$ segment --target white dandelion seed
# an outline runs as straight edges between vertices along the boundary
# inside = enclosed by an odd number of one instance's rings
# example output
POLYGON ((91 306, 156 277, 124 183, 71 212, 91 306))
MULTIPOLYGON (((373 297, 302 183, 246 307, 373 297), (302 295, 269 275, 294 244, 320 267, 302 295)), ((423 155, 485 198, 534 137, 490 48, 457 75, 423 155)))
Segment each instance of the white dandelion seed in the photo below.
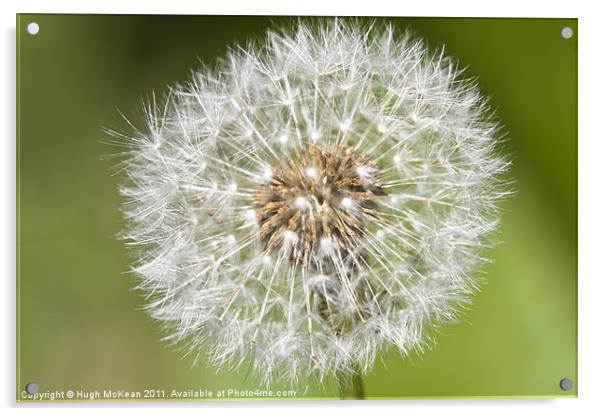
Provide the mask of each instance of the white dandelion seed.
POLYGON ((232 50, 217 72, 198 72, 190 83, 173 89, 164 106, 149 106, 147 129, 128 138, 129 156, 122 165, 129 178, 122 188, 128 241, 142 253, 134 270, 148 299, 148 312, 167 326, 170 340, 184 342, 191 352, 204 352, 216 365, 237 367, 248 360, 267 384, 277 378, 295 381, 307 376, 370 371, 378 350, 392 346, 404 354, 424 346, 427 329, 456 320, 458 310, 478 286, 473 275, 489 236, 496 227, 498 201, 507 194, 500 176, 509 164, 496 153, 498 129, 473 80, 462 80, 454 63, 442 53, 430 53, 419 39, 398 34, 391 27, 369 28, 334 20, 314 30, 300 23, 292 35, 270 32, 265 47, 232 50))

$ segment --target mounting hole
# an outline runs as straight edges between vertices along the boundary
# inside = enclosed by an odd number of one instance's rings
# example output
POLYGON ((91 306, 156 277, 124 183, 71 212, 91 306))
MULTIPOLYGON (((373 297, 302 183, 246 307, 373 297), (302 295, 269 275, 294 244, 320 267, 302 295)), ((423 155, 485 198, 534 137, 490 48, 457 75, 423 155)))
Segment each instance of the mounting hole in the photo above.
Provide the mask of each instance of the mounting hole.
POLYGON ((36 35, 39 31, 40 29, 39 25, 35 22, 32 22, 27 25, 27 32, 32 35, 36 35))
POLYGON ((564 391, 568 391, 572 389, 573 385, 573 383, 571 379, 567 378, 562 378, 559 383, 559 387, 564 391))
POLYGON ((28 394, 33 395, 37 394, 39 392, 39 388, 38 384, 34 383, 29 383, 25 386, 25 390, 28 394))
POLYGON ((571 27, 566 27, 562 28, 560 33, 561 35, 564 39, 568 39, 572 38, 573 34, 573 31, 571 27))

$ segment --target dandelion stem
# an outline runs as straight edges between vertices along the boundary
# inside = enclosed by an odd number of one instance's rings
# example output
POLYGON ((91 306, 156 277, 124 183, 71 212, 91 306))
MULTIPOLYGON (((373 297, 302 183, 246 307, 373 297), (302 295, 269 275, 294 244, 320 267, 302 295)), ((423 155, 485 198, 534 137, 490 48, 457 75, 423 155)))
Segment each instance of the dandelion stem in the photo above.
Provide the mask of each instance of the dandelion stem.
POLYGON ((340 396, 342 400, 364 400, 364 395, 362 379, 359 371, 355 371, 351 373, 347 372, 337 372, 336 377, 339 388, 340 396))
MULTIPOLYGON (((351 369, 346 368, 335 372, 335 376, 339 390, 340 398, 343 400, 363 400, 364 396, 363 385, 360 371, 356 363, 351 369)), ((334 324, 334 320, 332 318, 332 313, 328 307, 327 298, 317 295, 323 299, 319 299, 323 302, 318 302, 323 306, 317 310, 321 315, 330 325, 333 330, 337 335, 337 337, 341 337, 345 330, 344 326, 334 324)))

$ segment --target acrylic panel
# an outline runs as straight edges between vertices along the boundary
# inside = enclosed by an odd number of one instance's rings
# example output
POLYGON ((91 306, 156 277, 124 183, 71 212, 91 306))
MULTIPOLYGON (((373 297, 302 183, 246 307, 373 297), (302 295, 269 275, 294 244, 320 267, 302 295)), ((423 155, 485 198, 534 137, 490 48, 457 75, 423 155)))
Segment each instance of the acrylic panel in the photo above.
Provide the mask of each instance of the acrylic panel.
POLYGON ((17 401, 111 401, 428 399, 460 397, 577 397, 577 19, 427 18, 319 18, 251 16, 174 16, 21 14, 17 16, 17 401))

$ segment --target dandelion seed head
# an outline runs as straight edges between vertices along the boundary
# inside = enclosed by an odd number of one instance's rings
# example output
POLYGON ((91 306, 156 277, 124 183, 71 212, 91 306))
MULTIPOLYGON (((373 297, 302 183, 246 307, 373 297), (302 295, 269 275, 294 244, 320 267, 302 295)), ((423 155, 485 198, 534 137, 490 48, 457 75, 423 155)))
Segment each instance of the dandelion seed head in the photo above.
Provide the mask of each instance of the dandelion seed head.
POLYGON ((307 270, 331 266, 321 255, 320 242, 324 240, 333 240, 335 245, 351 252, 356 250, 365 233, 364 223, 365 219, 374 216, 377 209, 376 197, 384 193, 379 179, 363 180, 356 173, 360 168, 369 169, 364 166, 368 159, 354 150, 338 145, 324 149, 311 145, 306 153, 301 153, 297 160, 291 158, 280 164, 271 182, 257 187, 253 197, 254 205, 260 226, 259 236, 267 252, 279 251, 283 243, 283 229, 296 232, 298 239, 291 253, 293 259, 300 263, 300 267, 307 270), (352 207, 353 203, 351 196, 358 201, 358 211, 351 213, 343 209, 352 207), (326 211, 323 207, 333 207, 326 211))
POLYGON ((371 371, 377 352, 394 346, 402 355, 422 350, 429 341, 428 330, 457 320, 458 312, 478 287, 474 272, 485 259, 483 254, 498 223, 498 202, 508 194, 502 176, 509 163, 498 154, 499 128, 473 80, 461 79, 456 63, 441 52, 430 51, 411 33, 398 33, 390 26, 365 26, 336 19, 312 28, 300 22, 294 30, 268 33, 265 45, 233 49, 217 70, 196 72, 190 83, 172 88, 165 103, 147 106, 147 126, 128 137, 129 154, 122 164, 127 177, 121 189, 127 226, 124 236, 141 254, 133 269, 148 300, 148 313, 164 324, 170 340, 186 347, 188 353, 205 354, 216 366, 237 368, 248 361, 266 384, 280 378, 296 382, 312 374, 321 378, 336 372, 371 371))

